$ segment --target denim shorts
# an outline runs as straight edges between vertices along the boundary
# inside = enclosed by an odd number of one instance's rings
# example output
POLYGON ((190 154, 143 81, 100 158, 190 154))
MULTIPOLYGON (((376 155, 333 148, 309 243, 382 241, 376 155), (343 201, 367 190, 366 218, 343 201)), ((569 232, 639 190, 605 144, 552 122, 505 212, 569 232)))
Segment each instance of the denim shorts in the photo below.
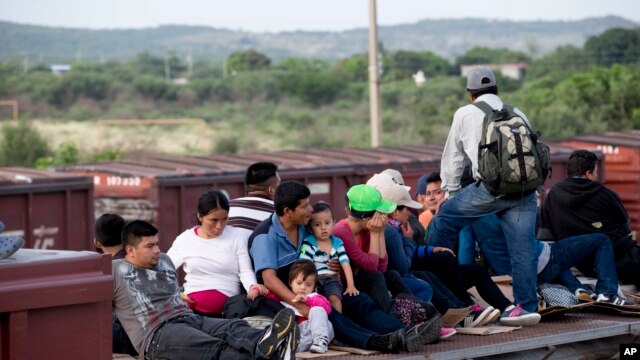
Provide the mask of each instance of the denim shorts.
POLYGON ((319 276, 318 281, 318 293, 328 298, 330 295, 334 295, 341 299, 342 299, 343 287, 339 277, 330 275, 322 275, 324 276, 319 276))

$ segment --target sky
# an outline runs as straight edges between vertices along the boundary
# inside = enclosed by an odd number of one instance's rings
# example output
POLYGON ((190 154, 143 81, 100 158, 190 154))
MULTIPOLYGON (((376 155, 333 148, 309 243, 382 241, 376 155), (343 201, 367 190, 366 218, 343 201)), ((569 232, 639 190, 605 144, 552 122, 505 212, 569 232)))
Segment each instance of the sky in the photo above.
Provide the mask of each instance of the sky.
MULTIPOLYGON (((199 25, 255 32, 308 31, 339 31, 368 26, 369 0, 188 0, 0 0, 0 20, 26 24, 78 28, 102 29, 145 28, 169 24, 178 25, 199 25)), ((467 17, 519 20, 573 20, 610 15, 616 15, 640 23, 640 1, 636 0, 457 0, 377 0, 377 15, 378 25, 393 25, 411 23, 424 19, 457 19, 467 17)))

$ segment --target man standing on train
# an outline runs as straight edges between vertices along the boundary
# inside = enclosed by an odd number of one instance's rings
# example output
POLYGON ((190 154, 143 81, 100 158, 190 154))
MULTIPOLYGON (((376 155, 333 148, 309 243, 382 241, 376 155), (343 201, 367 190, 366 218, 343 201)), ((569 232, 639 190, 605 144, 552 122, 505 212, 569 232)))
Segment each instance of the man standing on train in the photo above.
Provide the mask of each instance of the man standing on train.
POLYGON ((491 190, 480 174, 478 156, 483 134, 484 120, 497 110, 507 111, 523 122, 523 127, 530 128, 526 115, 516 108, 504 104, 498 95, 498 89, 495 75, 488 67, 479 66, 472 69, 467 76, 467 91, 472 103, 458 109, 454 114, 453 121, 443 153, 441 163, 442 188, 447 192, 447 199, 441 207, 438 215, 432 219, 428 239, 429 245, 446 247, 452 249, 456 246, 461 229, 488 214, 498 214, 511 261, 515 304, 507 308, 502 314, 501 321, 508 319, 527 319, 528 325, 538 322, 536 289, 537 281, 537 261, 535 240, 536 206, 535 189, 513 194, 505 194, 491 190), (472 174, 477 183, 461 188, 461 179, 466 164, 471 164, 472 174))

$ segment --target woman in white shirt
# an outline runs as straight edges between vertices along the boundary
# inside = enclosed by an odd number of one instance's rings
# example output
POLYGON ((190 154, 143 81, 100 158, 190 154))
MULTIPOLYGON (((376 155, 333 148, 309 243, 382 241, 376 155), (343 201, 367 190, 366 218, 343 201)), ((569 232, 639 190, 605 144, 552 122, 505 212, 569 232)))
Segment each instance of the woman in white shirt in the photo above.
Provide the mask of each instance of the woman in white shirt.
POLYGON ((241 286, 247 291, 249 300, 254 300, 257 296, 267 294, 267 289, 262 285, 258 285, 251 263, 247 248, 247 237, 242 231, 231 226, 226 226, 229 208, 229 201, 221 191, 209 190, 200 196, 197 207, 196 218, 198 225, 185 231, 177 237, 167 253, 178 270, 182 265, 185 275, 184 291, 191 306, 194 310, 206 315, 220 315, 224 304, 229 297, 240 294, 241 286))

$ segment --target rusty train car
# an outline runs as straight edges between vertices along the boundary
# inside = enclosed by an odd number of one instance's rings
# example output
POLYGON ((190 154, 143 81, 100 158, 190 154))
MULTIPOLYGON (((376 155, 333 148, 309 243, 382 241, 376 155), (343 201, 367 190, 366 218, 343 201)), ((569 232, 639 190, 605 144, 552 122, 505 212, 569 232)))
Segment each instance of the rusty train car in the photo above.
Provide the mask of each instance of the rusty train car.
POLYGON ((0 168, 0 219, 5 225, 4 235, 19 235, 25 239, 25 247, 43 249, 93 250, 92 236, 94 217, 94 207, 93 178, 85 176, 19 167, 0 168))
MULTIPOLYGON (((160 247, 167 250, 174 238, 185 229, 192 226, 198 197, 207 189, 214 188, 224 191, 231 198, 245 196, 244 173, 249 164, 259 161, 271 161, 278 164, 282 180, 296 180, 305 183, 311 189, 311 202, 323 200, 332 204, 338 217, 345 215, 345 193, 353 185, 363 183, 371 176, 388 168, 398 169, 402 174, 407 185, 415 187, 418 177, 440 169, 442 145, 423 145, 398 147, 318 149, 230 155, 198 156, 151 156, 112 162, 66 166, 55 170, 93 178, 95 199, 95 216, 108 212, 118 213, 127 219, 145 219, 159 226, 160 247)), ((549 186, 563 178, 570 149, 557 145, 552 145, 552 177, 545 185, 549 186)))

